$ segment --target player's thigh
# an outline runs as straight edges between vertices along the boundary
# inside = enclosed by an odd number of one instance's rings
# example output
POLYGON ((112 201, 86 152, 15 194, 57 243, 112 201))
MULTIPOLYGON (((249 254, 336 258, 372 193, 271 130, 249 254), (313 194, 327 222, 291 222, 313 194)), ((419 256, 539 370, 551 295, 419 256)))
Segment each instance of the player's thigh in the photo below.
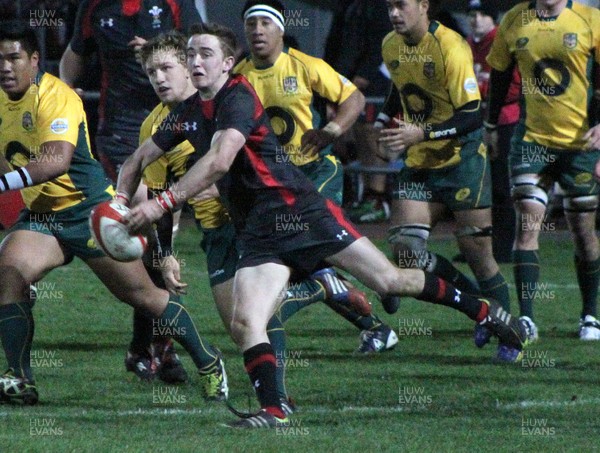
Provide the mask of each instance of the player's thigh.
POLYGON ((142 308, 147 310, 153 315, 160 315, 164 310, 168 302, 168 292, 156 287, 151 280, 141 260, 126 263, 116 261, 106 256, 102 257, 92 258, 85 260, 87 264, 112 294, 120 300, 136 308, 142 308))
POLYGON ((8 234, 0 245, 0 304, 14 302, 20 298, 30 283, 38 281, 49 271, 64 264, 67 260, 66 254, 56 238, 52 235, 32 231, 16 230, 8 234))
POLYGON ((233 319, 233 311, 234 307, 233 298, 233 278, 211 287, 214 300, 219 314, 224 325, 229 333, 231 329, 231 323, 233 319))
POLYGON ((441 216, 445 209, 444 205, 439 203, 419 201, 408 199, 394 199, 392 203, 392 224, 395 225, 434 225, 441 216))
POLYGON ((275 312, 285 292, 291 271, 286 265, 268 262, 256 266, 239 268, 236 273, 233 286, 233 296, 234 302, 233 319, 234 323, 239 322, 254 329, 262 330, 266 328, 268 321, 275 312))

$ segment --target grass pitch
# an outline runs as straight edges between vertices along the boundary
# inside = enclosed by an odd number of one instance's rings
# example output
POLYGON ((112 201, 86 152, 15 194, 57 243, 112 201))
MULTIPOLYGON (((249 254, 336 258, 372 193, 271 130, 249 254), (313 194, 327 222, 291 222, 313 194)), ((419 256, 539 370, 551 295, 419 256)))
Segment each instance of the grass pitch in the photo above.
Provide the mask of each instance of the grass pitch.
MULTIPOLYGON (((193 381, 181 386, 139 382, 124 370, 123 357, 130 338, 131 308, 116 302, 81 261, 54 271, 39 286, 39 298, 35 307, 36 329, 32 357, 41 403, 33 407, 0 406, 0 452, 253 452, 286 451, 368 452, 377 451, 437 452, 598 451, 600 388, 600 343, 579 341, 577 336, 580 302, 572 261, 572 245, 564 233, 545 234, 541 246, 542 272, 535 309, 541 340, 527 351, 521 365, 493 365, 495 343, 479 351, 471 340, 473 323, 456 311, 404 298, 398 314, 389 317, 376 302, 375 311, 401 335, 399 344, 394 351, 369 357, 352 354, 358 343, 358 331, 323 305, 313 305, 288 321, 288 388, 300 408, 288 429, 235 432, 220 425, 233 417, 223 405, 203 402, 190 358, 181 354, 193 381)), ((186 302, 202 334, 224 352, 230 381, 230 401, 240 409, 257 408, 238 350, 222 329, 211 298, 197 231, 192 226, 181 231, 177 242, 184 278, 191 285, 186 302)), ((457 251, 451 240, 433 239, 432 248, 449 257, 457 251)), ((501 266, 508 281, 513 282, 511 266, 501 266)), ((515 288, 511 289, 513 311, 517 308, 515 288)))

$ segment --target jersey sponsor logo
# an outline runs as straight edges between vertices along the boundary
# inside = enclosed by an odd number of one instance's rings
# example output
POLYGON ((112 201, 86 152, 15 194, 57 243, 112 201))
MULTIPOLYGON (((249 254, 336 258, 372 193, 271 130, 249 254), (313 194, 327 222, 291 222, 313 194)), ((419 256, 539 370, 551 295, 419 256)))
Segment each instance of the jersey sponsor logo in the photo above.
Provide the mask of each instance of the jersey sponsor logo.
POLYGON ((112 28, 114 25, 114 20, 113 18, 109 18, 105 19, 106 18, 101 18, 100 21, 100 26, 103 28, 112 28))
POLYGON ((464 85, 463 85, 466 92, 470 94, 474 94, 477 92, 478 86, 476 79, 472 77, 470 77, 465 80, 464 85))
POLYGON ((524 49, 527 44, 529 40, 529 38, 527 37, 521 37, 516 40, 516 47, 518 50, 523 49, 524 49))
POLYGON ((434 77, 435 75, 435 62, 425 62, 423 65, 423 74, 426 78, 430 79, 434 77))
POLYGON ((298 84, 297 77, 293 76, 288 76, 283 79, 283 90, 285 94, 296 94, 298 91, 298 84))
POLYGON ((424 122, 432 115, 434 106, 433 101, 426 91, 417 85, 412 83, 407 83, 402 88, 400 93, 406 107, 407 113, 413 118, 418 118, 418 121, 424 122))
POLYGON ((32 114, 29 112, 25 112, 22 117, 22 127, 27 131, 32 131, 34 126, 33 127, 33 123, 32 114))
POLYGON ((97 246, 93 238, 90 238, 87 242, 86 246, 90 249, 97 249, 97 246))
POLYGON ((67 132, 68 128, 69 128, 68 119, 64 118, 56 118, 58 119, 53 120, 50 126, 51 131, 56 134, 63 134, 67 132))
POLYGON ((464 201, 469 197, 470 193, 471 193, 469 188, 463 188, 459 190, 458 190, 455 195, 455 199, 458 201, 464 201))
POLYGON ((565 33, 563 36, 563 46, 570 50, 574 49, 577 45, 578 40, 577 35, 577 33, 565 33))
POLYGON ((558 96, 563 94, 570 84, 571 79, 571 75, 566 65, 561 60, 550 58, 544 58, 535 62, 533 73, 534 71, 534 77, 533 84, 539 89, 540 93, 549 96, 558 96), (557 74, 561 80, 556 82, 545 74, 556 74, 552 77, 556 78, 557 74))
POLYGON ((153 18, 152 27, 156 29, 161 27, 161 23, 160 16, 163 11, 162 9, 155 5, 148 11, 149 13, 153 18))
POLYGON ((296 124, 291 113, 281 107, 275 106, 270 106, 265 109, 275 133, 279 141, 283 145, 287 145, 294 136, 296 129, 296 124))
POLYGON ((339 77, 341 81, 344 85, 346 85, 350 84, 350 82, 347 78, 340 74, 338 74, 339 77))

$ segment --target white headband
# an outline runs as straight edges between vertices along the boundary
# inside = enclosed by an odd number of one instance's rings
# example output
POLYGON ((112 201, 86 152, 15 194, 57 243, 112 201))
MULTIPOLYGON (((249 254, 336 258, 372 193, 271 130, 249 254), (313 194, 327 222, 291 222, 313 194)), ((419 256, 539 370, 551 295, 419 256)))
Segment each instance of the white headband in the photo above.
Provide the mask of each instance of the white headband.
POLYGON ((284 32, 284 18, 280 11, 270 6, 263 4, 258 4, 248 9, 244 14, 244 21, 251 17, 260 16, 264 16, 268 17, 273 20, 276 25, 284 32))

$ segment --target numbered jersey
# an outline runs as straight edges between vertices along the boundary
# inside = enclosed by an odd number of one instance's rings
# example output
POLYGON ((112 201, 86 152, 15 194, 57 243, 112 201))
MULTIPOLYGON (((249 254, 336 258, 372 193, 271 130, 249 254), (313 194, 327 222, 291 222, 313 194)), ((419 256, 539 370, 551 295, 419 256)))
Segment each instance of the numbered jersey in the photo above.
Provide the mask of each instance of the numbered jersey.
POLYGON ((290 161, 296 165, 302 165, 318 159, 318 154, 308 158, 300 153, 302 136, 308 130, 322 127, 322 120, 316 105, 317 95, 336 104, 341 104, 357 89, 353 84, 322 60, 310 56, 291 48, 285 48, 273 65, 265 68, 257 68, 249 57, 238 64, 234 71, 245 76, 250 82, 257 93, 269 117, 273 128, 281 144, 283 153, 279 158, 280 162, 290 161))
MULTIPOLYGON (((143 175, 143 181, 151 190, 158 191, 166 190, 171 182, 176 181, 185 174, 198 159, 198 156, 190 142, 186 140, 176 146, 145 168, 143 175)), ((192 198, 188 203, 193 207, 195 218, 200 221, 203 228, 217 228, 230 220, 225 208, 218 198, 199 201, 192 198)), ((170 120, 169 116, 171 111, 167 105, 161 103, 157 105, 141 126, 139 140, 140 144, 155 133, 159 126, 165 119, 170 120)))
MULTIPOLYGON (((480 94, 474 72, 472 53, 467 43, 460 35, 437 22, 432 21, 426 34, 417 45, 409 45, 404 42, 404 38, 395 32, 390 33, 383 39, 382 50, 383 58, 400 97, 405 122, 418 124, 428 133, 428 125, 441 123, 451 118, 457 110, 472 101, 480 100, 480 94)), ((461 138, 444 140, 426 141, 410 147, 406 154, 406 165, 413 168, 433 169, 455 165, 460 162, 461 138)))
POLYGON ((534 8, 535 3, 521 3, 509 11, 502 20, 497 35, 487 59, 490 65, 497 70, 504 71, 516 62, 522 77, 522 95, 525 107, 524 114, 526 131, 524 141, 560 149, 581 151, 585 144, 582 138, 589 128, 588 119, 588 110, 592 87, 590 74, 591 60, 600 61, 600 11, 569 1, 565 9, 556 17, 543 17, 534 8))
POLYGON ((11 101, 4 92, 0 90, 0 151, 12 168, 23 167, 34 161, 43 164, 55 163, 64 157, 57 149, 53 151, 53 142, 67 142, 74 146, 74 152, 67 172, 49 181, 21 190, 23 199, 28 209, 34 212, 44 213, 64 210, 102 192, 113 193, 112 187, 106 178, 101 166, 91 154, 86 117, 81 99, 72 89, 59 79, 47 73, 40 72, 25 94, 18 101, 11 101), (45 143, 45 154, 40 152, 45 143))

